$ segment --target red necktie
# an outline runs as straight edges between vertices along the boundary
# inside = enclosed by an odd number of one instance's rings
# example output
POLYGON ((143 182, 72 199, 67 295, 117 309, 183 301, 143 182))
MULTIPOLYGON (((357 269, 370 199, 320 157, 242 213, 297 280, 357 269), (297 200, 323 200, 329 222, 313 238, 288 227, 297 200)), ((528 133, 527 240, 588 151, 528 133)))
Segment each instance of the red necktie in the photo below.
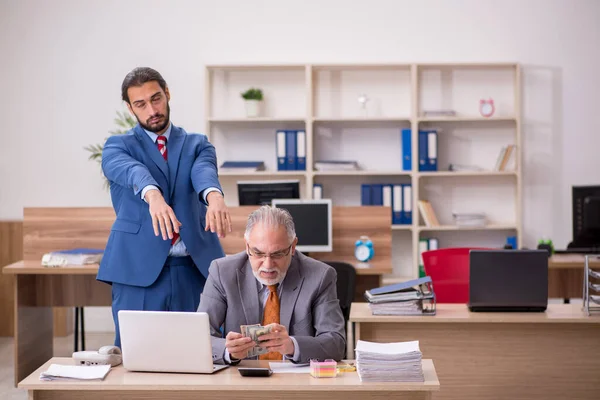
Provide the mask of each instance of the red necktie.
MULTIPOLYGON (((265 305, 263 318, 262 325, 264 326, 268 325, 272 323, 280 324, 280 303, 277 291, 278 284, 274 285, 269 285, 268 288, 270 292, 265 305)), ((270 352, 259 356, 259 360, 282 360, 282 354, 278 352, 270 352)))
MULTIPOLYGON (((167 140, 165 136, 161 135, 157 136, 157 141, 158 149, 166 162, 168 158, 166 143, 167 140)), ((176 242, 179 237, 179 233, 173 232, 172 246, 176 242)))

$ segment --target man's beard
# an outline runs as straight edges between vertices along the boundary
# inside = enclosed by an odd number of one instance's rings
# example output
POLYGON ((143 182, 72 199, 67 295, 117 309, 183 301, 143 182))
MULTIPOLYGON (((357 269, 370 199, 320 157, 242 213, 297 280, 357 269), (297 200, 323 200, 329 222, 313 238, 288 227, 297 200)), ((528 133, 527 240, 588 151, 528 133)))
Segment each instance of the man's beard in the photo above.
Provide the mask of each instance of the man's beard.
POLYGON ((162 114, 157 113, 148 118, 146 122, 142 122, 137 115, 135 115, 138 122, 142 128, 148 131, 156 133, 161 131, 165 129, 168 125, 170 120, 170 106, 167 102, 166 116, 162 114), (150 125, 150 119, 158 117, 165 119, 157 125, 150 125))
POLYGON ((285 272, 280 272, 282 271, 278 270, 278 274, 276 278, 269 280, 265 279, 260 276, 260 270, 262 267, 256 272, 252 270, 255 277, 260 283, 266 286, 277 284, 281 283, 284 280, 287 273, 287 269, 285 272))

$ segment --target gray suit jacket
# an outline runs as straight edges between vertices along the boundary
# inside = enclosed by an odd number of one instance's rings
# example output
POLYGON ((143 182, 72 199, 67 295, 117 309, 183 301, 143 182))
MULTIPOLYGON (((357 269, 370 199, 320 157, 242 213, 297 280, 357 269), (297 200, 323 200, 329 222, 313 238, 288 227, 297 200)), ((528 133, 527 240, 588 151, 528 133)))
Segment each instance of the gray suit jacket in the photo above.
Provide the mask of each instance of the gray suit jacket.
MULTIPOLYGON (((344 354, 345 342, 344 320, 337 296, 336 283, 337 276, 334 269, 322 262, 315 260, 296 251, 281 287, 280 304, 280 322, 297 341, 300 353, 300 362, 307 362, 312 358, 341 360, 344 354)), ((240 332, 240 325, 261 324, 258 291, 260 286, 254 276, 246 252, 241 253, 214 260, 209 269, 209 275, 202 294, 198 311, 208 313, 211 327, 213 360, 218 363, 224 363, 225 337, 229 331, 240 332), (224 326, 223 335, 219 329, 224 326)))

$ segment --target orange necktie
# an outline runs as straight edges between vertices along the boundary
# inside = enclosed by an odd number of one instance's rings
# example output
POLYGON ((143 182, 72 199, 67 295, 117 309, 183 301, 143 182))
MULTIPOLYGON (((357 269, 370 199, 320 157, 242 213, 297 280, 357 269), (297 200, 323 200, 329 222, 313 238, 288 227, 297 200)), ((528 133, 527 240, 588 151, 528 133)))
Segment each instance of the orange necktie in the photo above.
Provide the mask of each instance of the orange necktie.
MULTIPOLYGON (((268 287, 270 292, 265 305, 263 318, 262 325, 265 326, 272 323, 280 324, 280 305, 279 298, 277 292, 277 285, 269 285, 268 287)), ((282 360, 283 358, 282 354, 278 352, 270 352, 265 354, 259 355, 259 360, 282 360)))

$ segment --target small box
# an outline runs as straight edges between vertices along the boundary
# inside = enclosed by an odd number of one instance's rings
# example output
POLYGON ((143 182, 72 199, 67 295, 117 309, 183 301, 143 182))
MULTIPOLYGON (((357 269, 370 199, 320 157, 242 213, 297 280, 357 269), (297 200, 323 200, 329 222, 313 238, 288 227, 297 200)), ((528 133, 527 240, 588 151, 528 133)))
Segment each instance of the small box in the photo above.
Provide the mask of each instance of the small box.
POLYGON ((336 377, 337 373, 337 361, 330 359, 322 361, 316 360, 310 360, 310 372, 311 376, 318 378, 336 377))

